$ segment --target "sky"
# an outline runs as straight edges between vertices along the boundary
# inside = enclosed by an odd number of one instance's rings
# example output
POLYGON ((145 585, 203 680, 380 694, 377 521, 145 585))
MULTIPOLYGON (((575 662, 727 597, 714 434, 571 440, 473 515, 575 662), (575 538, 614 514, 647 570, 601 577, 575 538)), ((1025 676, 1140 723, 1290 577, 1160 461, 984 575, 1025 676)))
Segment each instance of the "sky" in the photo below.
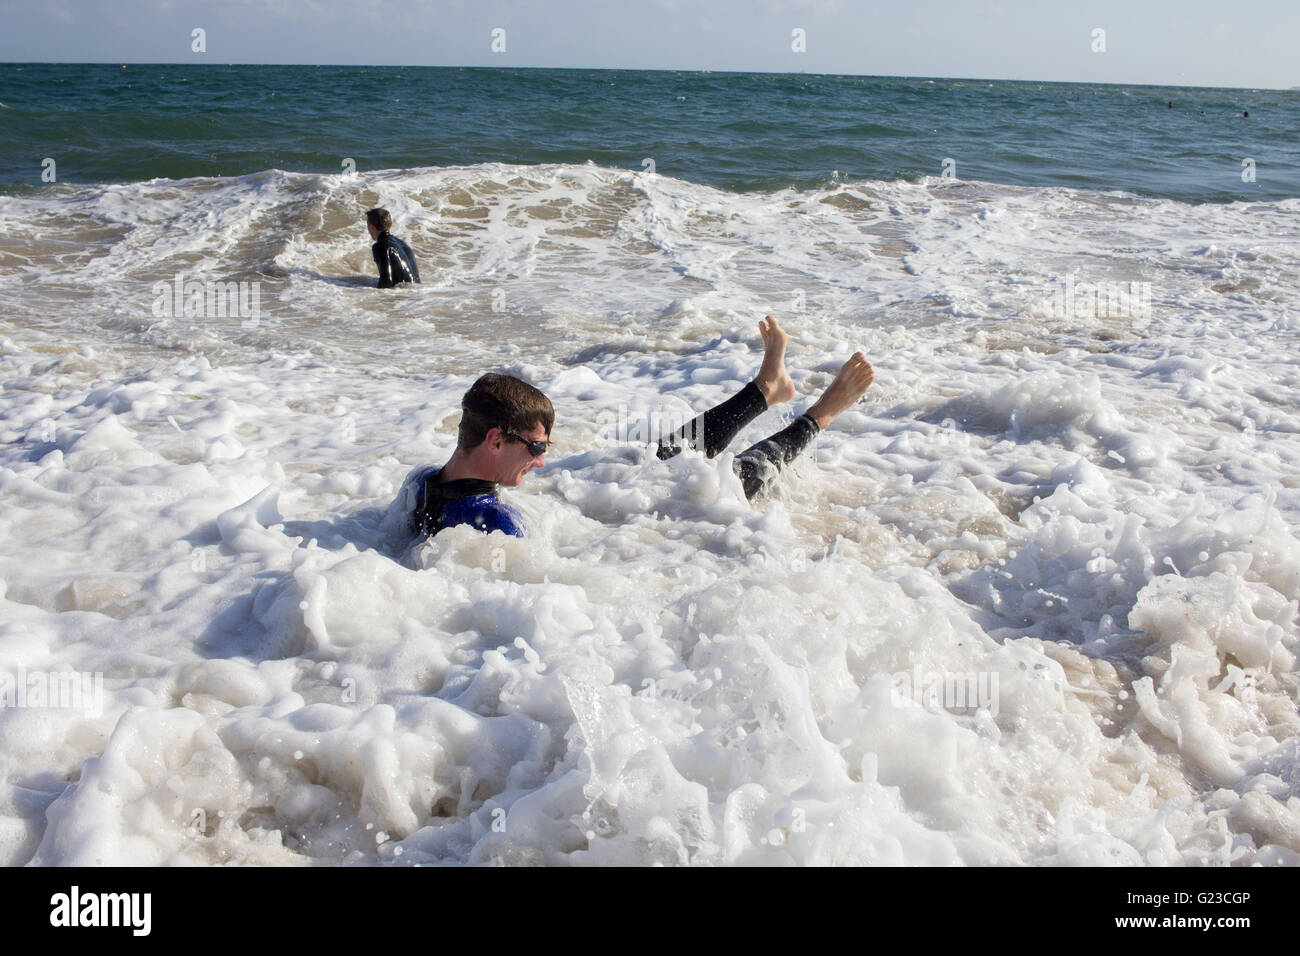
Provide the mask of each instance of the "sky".
POLYGON ((1263 88, 1300 87, 1300 0, 1104 0, 1097 2, 1042 0, 633 0, 39 0, 0 0, 0 61, 339 64, 607 68, 823 73, 1263 88))

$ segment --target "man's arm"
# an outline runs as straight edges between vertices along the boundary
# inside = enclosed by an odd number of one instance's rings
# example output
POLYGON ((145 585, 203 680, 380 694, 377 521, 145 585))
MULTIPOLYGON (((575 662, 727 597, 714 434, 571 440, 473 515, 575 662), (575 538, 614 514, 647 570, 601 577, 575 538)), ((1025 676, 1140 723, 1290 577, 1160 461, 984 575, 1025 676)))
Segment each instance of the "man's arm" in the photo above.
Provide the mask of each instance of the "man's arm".
POLYGON ((395 285, 390 270, 387 251, 382 242, 376 242, 372 247, 372 255, 378 268, 379 276, 377 288, 389 288, 395 285))
POLYGON ((404 254, 404 259, 410 271, 414 283, 419 284, 420 282, 419 271, 415 256, 409 245, 403 241, 402 246, 404 254))

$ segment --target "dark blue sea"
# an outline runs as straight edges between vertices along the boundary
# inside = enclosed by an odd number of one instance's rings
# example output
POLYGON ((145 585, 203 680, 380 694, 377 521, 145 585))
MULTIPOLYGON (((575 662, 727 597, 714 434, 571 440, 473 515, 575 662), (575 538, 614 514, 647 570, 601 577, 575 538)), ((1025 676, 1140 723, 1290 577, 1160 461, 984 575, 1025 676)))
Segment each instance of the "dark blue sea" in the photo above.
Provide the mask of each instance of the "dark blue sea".
POLYGON ((661 174, 734 191, 811 188, 845 180, 912 181, 949 172, 962 179, 1027 186, 1060 185, 1197 201, 1270 200, 1300 195, 1300 92, 819 75, 583 70, 376 67, 0 64, 0 185, 40 185, 43 158, 55 158, 59 182, 79 183, 244 175, 270 169, 318 173, 338 172, 348 157, 362 170, 503 163, 520 164, 583 164, 642 170, 649 159, 661 174), (1253 181, 1243 181, 1243 160, 1253 160, 1253 181))

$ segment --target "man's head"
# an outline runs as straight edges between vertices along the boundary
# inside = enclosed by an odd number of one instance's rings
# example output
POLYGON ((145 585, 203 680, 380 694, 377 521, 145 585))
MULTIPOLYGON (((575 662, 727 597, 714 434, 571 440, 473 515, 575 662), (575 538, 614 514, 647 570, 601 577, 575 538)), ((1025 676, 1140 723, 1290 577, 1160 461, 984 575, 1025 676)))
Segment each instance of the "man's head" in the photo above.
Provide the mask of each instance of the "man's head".
POLYGON ((477 460, 486 477, 508 486, 517 485, 532 468, 545 466, 545 449, 534 455, 536 443, 547 443, 554 421, 554 410, 551 402, 539 389, 517 378, 496 373, 489 373, 480 377, 465 394, 462 400, 462 415, 458 435, 458 451, 477 460))
POLYGON ((366 220, 372 238, 377 238, 378 234, 391 230, 392 220, 390 213, 385 208, 374 208, 367 211, 366 220))

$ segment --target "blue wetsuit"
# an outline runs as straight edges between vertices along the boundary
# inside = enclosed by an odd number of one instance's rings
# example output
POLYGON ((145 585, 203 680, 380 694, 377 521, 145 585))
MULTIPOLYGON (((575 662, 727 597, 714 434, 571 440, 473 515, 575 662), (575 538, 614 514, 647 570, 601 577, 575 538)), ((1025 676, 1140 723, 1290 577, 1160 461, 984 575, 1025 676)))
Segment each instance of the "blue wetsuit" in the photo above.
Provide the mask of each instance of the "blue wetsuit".
POLYGON ((428 467, 407 480, 413 485, 416 495, 412 518, 412 531, 431 536, 446 528, 467 523, 484 532, 499 531, 518 537, 526 537, 526 527, 518 511, 497 499, 497 483, 473 478, 439 483, 440 468, 428 467))
POLYGON ((420 283, 419 271, 412 251, 407 243, 386 231, 381 233, 372 247, 372 254, 379 271, 378 288, 390 288, 402 283, 409 282, 420 283))

